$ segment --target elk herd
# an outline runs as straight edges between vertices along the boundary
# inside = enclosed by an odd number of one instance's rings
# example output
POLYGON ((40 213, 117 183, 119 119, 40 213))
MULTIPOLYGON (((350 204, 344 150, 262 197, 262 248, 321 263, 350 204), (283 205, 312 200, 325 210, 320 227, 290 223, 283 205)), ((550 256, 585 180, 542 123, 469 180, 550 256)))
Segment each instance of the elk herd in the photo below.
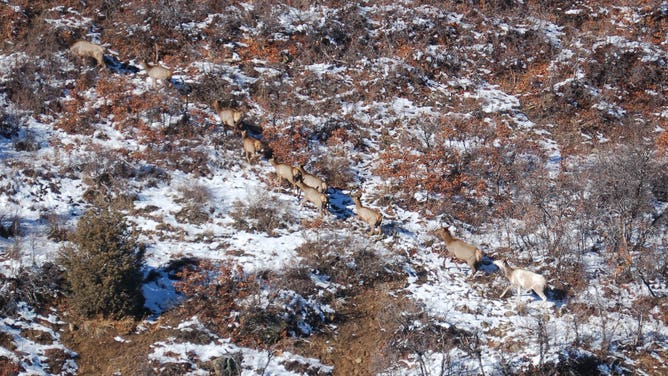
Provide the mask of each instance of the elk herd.
MULTIPOLYGON (((303 165, 295 166, 277 162, 272 155, 268 160, 274 171, 278 186, 287 181, 297 193, 299 199, 303 194, 302 207, 306 201, 314 205, 321 215, 326 211, 330 200, 327 195, 328 185, 323 179, 306 171, 303 165)), ((259 154, 267 155, 272 153, 266 142, 250 136, 247 131, 241 127, 242 111, 235 108, 223 107, 219 100, 215 100, 210 104, 223 125, 236 133, 240 133, 243 147, 243 154, 248 163, 252 163, 259 154)), ((510 283, 499 297, 501 298, 512 288, 516 288, 518 303, 521 290, 532 290, 544 301, 548 300, 545 294, 546 280, 542 275, 523 269, 514 269, 510 267, 506 260, 497 260, 493 262, 504 275, 510 283)), ((468 279, 472 279, 476 273, 480 264, 483 260, 483 253, 479 248, 460 239, 453 237, 448 228, 443 227, 433 233, 444 242, 449 256, 464 262, 468 265, 471 270, 468 279)), ((358 191, 350 194, 356 208, 356 215, 369 226, 369 235, 382 235, 381 223, 383 218, 379 210, 364 206, 361 202, 361 195, 358 191)), ((90 58, 94 59, 99 67, 104 65, 104 48, 99 45, 85 41, 78 41, 69 48, 71 52, 83 59, 90 58)), ((142 60, 140 64, 154 83, 160 81, 166 84, 171 84, 172 71, 158 64, 154 65, 142 60)))

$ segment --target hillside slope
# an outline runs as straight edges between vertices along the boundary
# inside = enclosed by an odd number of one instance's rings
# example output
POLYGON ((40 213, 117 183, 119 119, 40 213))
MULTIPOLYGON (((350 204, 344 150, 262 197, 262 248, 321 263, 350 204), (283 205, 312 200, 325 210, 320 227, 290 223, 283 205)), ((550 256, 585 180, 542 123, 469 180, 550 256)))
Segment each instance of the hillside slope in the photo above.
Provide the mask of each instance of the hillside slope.
POLYGON ((668 372, 668 220, 668 114, 667 87, 668 4, 660 1, 568 2, 564 1, 366 2, 67 1, 56 6, 47 1, 0 1, 0 303, 0 374, 140 375, 270 374, 274 375, 591 374, 660 374, 668 372), (145 317, 115 321, 107 317, 85 317, 74 309, 57 260, 61 249, 74 243, 71 234, 80 219, 100 207, 122 213, 144 250, 145 317), (300 166, 327 181, 329 206, 323 214, 276 176, 268 158, 300 166), (500 296, 509 282, 492 262, 500 259, 546 276, 548 302, 530 294, 500 296), (474 277, 465 263, 450 257, 435 231, 444 226, 485 253, 474 277), (249 162, 243 155, 241 132, 224 125, 212 103, 242 111, 240 127, 267 146, 249 162), (74 55, 68 48, 79 39, 104 46, 104 66, 74 55), (382 213, 381 235, 371 235, 351 197, 358 192, 363 204, 382 213), (141 62, 159 63, 174 73, 168 82, 151 79, 141 62))

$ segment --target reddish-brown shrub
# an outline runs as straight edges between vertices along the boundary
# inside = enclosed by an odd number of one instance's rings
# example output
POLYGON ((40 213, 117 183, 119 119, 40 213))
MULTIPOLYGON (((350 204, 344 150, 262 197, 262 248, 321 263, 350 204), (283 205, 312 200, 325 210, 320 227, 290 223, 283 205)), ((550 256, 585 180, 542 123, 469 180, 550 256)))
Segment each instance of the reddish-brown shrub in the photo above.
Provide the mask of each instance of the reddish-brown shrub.
POLYGON ((668 156, 668 132, 661 132, 656 139, 655 143, 657 150, 659 154, 664 156, 668 156))
POLYGON ((0 356, 0 375, 5 376, 14 376, 18 375, 22 371, 24 371, 23 367, 19 366, 21 365, 5 356, 0 356))
POLYGON ((215 265, 210 261, 202 260, 194 267, 187 267, 178 273, 179 280, 174 284, 176 291, 186 296, 185 309, 191 312, 197 312, 207 325, 225 332, 229 324, 233 323, 234 319, 230 313, 239 309, 237 301, 246 297, 256 288, 244 279, 243 270, 226 263, 215 265))
POLYGON ((295 164, 302 164, 306 163, 307 155, 303 152, 308 149, 308 139, 307 132, 303 126, 299 125, 295 125, 286 130, 282 130, 272 127, 264 127, 263 134, 266 140, 268 140, 272 153, 276 160, 282 163, 295 164))

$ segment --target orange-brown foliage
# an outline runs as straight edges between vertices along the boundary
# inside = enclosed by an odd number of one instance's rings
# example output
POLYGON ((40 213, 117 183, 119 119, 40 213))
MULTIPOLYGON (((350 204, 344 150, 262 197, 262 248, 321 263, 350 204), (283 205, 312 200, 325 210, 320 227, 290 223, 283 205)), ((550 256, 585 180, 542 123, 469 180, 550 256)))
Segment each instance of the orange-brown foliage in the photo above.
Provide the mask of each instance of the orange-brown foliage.
POLYGON ((217 329, 225 331, 229 328, 233 328, 234 316, 230 313, 239 309, 236 302, 248 296, 250 288, 242 277, 244 272, 227 263, 215 265, 210 261, 204 259, 195 267, 188 267, 178 273, 179 280, 174 284, 176 291, 185 295, 188 299, 185 305, 190 312, 197 312, 205 323, 217 329))
POLYGON ((291 164, 301 164, 306 163, 308 156, 306 152, 308 145, 308 141, 305 130, 301 125, 296 125, 285 131, 280 131, 272 127, 266 127, 263 131, 263 135, 268 142, 273 155, 278 162, 291 164))
POLYGON ((668 152, 668 131, 663 131, 665 132, 660 133, 655 142, 657 150, 659 153, 665 156, 668 152))

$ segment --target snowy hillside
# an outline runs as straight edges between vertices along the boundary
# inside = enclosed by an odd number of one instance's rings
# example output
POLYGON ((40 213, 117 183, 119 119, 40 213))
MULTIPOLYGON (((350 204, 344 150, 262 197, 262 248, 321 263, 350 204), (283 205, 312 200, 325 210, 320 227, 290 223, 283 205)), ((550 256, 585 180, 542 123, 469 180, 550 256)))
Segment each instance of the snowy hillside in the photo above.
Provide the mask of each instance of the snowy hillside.
POLYGON ((668 3, 660 1, 616 2, 511 1, 401 2, 127 1, 52 2, 7 0, 0 3, 0 375, 343 375, 668 374, 668 100, 668 3), (106 210, 121 214, 141 256, 143 311, 135 317, 82 312, 64 254, 81 246, 80 223, 106 210), (310 194, 278 178, 270 158, 323 178, 328 206, 323 212, 305 198, 310 194), (510 283, 495 260, 545 276, 547 302, 532 292, 507 289, 510 283), (449 255, 440 228, 483 251, 475 275, 465 261, 449 255), (103 46, 103 66, 69 49, 79 39, 103 46), (383 216, 378 236, 364 219, 354 197, 383 216), (213 101, 243 114, 236 129, 227 125, 213 101), (167 81, 151 78, 142 61, 165 66, 173 74, 167 81), (247 160, 241 130, 262 143, 247 160))

